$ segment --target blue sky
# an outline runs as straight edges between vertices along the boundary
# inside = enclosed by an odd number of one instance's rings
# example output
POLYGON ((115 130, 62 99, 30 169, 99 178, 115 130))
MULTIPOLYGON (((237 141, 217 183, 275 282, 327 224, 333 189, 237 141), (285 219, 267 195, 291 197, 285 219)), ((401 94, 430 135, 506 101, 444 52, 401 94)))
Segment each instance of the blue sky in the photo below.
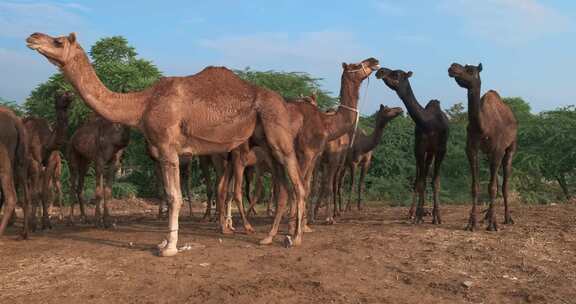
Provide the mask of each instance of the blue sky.
MULTIPOLYGON (((135 46, 141 57, 151 60, 168 76, 194 74, 207 65, 224 65, 231 68, 250 68, 260 70, 302 71, 324 79, 322 83, 325 89, 338 94, 342 62, 357 62, 368 57, 377 57, 383 66, 413 71, 412 86, 420 102, 425 103, 431 98, 440 99, 444 109, 459 101, 465 101, 465 93, 447 74, 447 68, 453 62, 476 64, 483 62, 483 90, 496 89, 503 96, 520 96, 530 102, 534 111, 550 110, 562 106, 576 104, 575 78, 576 64, 576 1, 562 0, 456 0, 418 1, 414 0, 324 1, 226 1, 222 0, 202 1, 0 1, 0 97, 22 102, 34 87, 57 70, 43 58, 25 47, 24 39, 31 33, 37 31, 59 36, 75 31, 85 50, 100 37, 123 35, 135 46)), ((379 104, 402 105, 396 95, 373 77, 369 83, 367 98, 361 101, 361 112, 368 114, 376 110, 379 104)))

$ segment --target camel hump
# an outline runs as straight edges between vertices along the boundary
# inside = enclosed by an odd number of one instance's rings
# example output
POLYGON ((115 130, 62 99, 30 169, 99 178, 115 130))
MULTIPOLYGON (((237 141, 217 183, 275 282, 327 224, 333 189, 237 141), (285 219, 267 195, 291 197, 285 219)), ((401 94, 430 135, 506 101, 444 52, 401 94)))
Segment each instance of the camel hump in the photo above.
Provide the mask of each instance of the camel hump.
POLYGON ((440 109, 440 101, 436 99, 433 99, 429 101, 425 108, 426 109, 433 108, 440 109))
POLYGON ((517 121, 514 114, 508 105, 505 103, 497 92, 493 90, 488 90, 481 99, 482 111, 484 114, 493 118, 499 120, 504 124, 513 124, 517 123, 517 121))

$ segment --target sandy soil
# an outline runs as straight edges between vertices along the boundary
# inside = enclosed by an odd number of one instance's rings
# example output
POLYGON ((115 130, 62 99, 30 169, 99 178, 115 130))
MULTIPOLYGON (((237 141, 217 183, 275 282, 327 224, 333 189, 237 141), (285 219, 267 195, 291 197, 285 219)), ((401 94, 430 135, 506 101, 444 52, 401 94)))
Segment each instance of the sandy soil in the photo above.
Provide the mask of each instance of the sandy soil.
POLYGON ((27 241, 17 240, 15 228, 10 229, 8 236, 0 241, 0 303, 369 303, 576 303, 576 205, 534 206, 515 206, 513 215, 517 224, 513 226, 502 226, 499 232, 480 231, 473 233, 463 231, 469 206, 445 206, 442 211, 445 224, 434 226, 428 223, 416 227, 404 219, 406 209, 372 205, 367 211, 347 213, 334 226, 314 225, 315 232, 306 235, 303 247, 286 249, 281 246, 281 238, 273 245, 264 247, 256 244, 269 227, 270 220, 261 216, 254 219, 257 234, 225 236, 218 234, 214 223, 199 223, 198 217, 192 220, 182 217, 180 245, 190 245, 190 249, 173 258, 159 258, 154 255, 154 247, 163 237, 166 221, 156 219, 156 206, 142 200, 114 201, 114 213, 118 219, 117 229, 113 230, 98 229, 88 225, 67 226, 60 224, 50 231, 37 232, 27 241))

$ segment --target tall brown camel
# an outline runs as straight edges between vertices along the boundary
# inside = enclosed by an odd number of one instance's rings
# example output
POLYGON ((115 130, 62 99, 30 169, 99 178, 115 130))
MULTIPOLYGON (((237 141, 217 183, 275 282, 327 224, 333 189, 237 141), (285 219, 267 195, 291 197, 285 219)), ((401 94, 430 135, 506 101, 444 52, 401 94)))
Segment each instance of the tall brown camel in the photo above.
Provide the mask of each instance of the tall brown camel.
MULTIPOLYGON (((347 151, 344 168, 347 168, 350 174, 349 199, 346 207, 347 211, 351 209, 351 205, 355 179, 356 170, 360 165, 360 173, 357 191, 357 209, 362 210, 362 197, 365 187, 364 179, 370 166, 374 149, 380 144, 386 126, 391 121, 403 113, 402 109, 398 107, 390 108, 386 106, 380 105, 380 109, 376 114, 375 126, 373 132, 369 135, 358 129, 353 145, 347 151)), ((339 178, 335 177, 334 183, 337 185, 340 184, 344 174, 341 172, 339 178)), ((339 185, 335 192, 340 192, 339 185)))
POLYGON ((84 186, 84 179, 87 173, 90 163, 94 161, 96 184, 95 194, 96 204, 95 212, 96 220, 96 224, 104 227, 108 227, 112 224, 107 206, 107 200, 111 195, 111 189, 115 174, 120 164, 121 157, 129 141, 129 128, 117 123, 113 123, 93 113, 92 116, 79 127, 71 137, 67 152, 70 170, 71 183, 71 187, 75 195, 75 202, 72 203, 69 216, 69 223, 73 224, 73 219, 75 203, 80 204, 81 219, 84 223, 88 222, 82 195, 84 186))
POLYGON ((28 189, 27 174, 28 151, 26 130, 21 121, 10 108, 0 106, 0 184, 2 195, 0 207, 4 206, 3 215, 0 224, 0 236, 3 234, 6 228, 16 206, 17 200, 16 185, 21 186, 23 195, 24 225, 22 234, 23 238, 27 238, 28 230, 29 209, 30 197, 28 189))
POLYGON ((391 70, 386 68, 382 68, 377 72, 376 77, 383 80, 388 87, 396 92, 405 105, 410 116, 415 123, 415 140, 416 178, 415 184, 418 195, 418 203, 414 218, 414 223, 422 223, 425 214, 424 207, 425 202, 426 182, 428 171, 432 163, 434 164, 432 180, 433 194, 433 199, 432 224, 441 224, 441 219, 439 205, 440 177, 440 170, 442 162, 446 153, 449 133, 449 123, 447 117, 440 107, 440 102, 436 100, 431 100, 424 109, 418 102, 412 90, 409 79, 412 75, 411 71, 407 72, 400 70, 391 70))
POLYGON ((503 174, 502 195, 504 200, 505 214, 504 224, 514 224, 508 205, 508 184, 512 169, 512 160, 517 147, 517 135, 518 123, 512 111, 502 100, 496 91, 490 90, 480 98, 481 90, 481 82, 480 73, 482 69, 482 63, 477 66, 471 65, 463 66, 454 62, 448 69, 449 76, 454 79, 460 87, 467 89, 468 93, 468 112, 467 143, 466 150, 472 174, 472 185, 471 190, 473 202, 467 230, 474 231, 477 225, 476 210, 479 188, 479 166, 478 153, 481 149, 488 157, 490 169, 490 182, 488 188, 490 199, 489 208, 485 216, 488 221, 487 230, 494 231, 498 229, 494 211, 494 204, 497 196, 498 176, 498 170, 502 166, 503 174))
POLYGON ((31 193, 32 203, 31 220, 30 225, 33 231, 36 227, 36 210, 40 200, 42 208, 42 229, 51 228, 49 216, 49 193, 50 189, 44 186, 45 182, 49 182, 52 178, 54 172, 44 170, 47 168, 56 169, 56 164, 49 164, 49 160, 56 161, 60 160, 51 156, 52 152, 56 152, 66 143, 66 134, 68 126, 68 109, 75 96, 71 93, 67 92, 57 93, 54 104, 56 115, 56 121, 53 130, 45 119, 36 117, 27 117, 22 120, 27 132, 29 159, 28 165, 29 187, 31 193))
MULTIPOLYGON (((149 145, 150 154, 161 163, 164 187, 169 203, 169 225, 168 240, 160 245, 160 256, 172 256, 177 254, 178 226, 178 217, 182 202, 179 171, 179 155, 206 155, 231 151, 252 136, 258 126, 258 134, 263 135, 274 154, 277 170, 286 170, 290 180, 297 209, 296 229, 294 235, 294 245, 301 245, 306 190, 300 176, 294 145, 295 134, 291 132, 287 107, 279 94, 253 85, 243 80, 226 68, 209 67, 195 75, 186 77, 164 77, 142 92, 125 93, 115 93, 106 88, 98 78, 85 53, 76 40, 76 35, 53 37, 35 32, 27 40, 28 47, 37 51, 59 68, 93 110, 108 120, 138 129, 143 133, 149 145)), ((220 225, 223 230, 225 223, 224 214, 220 211, 220 225)), ((288 189, 288 182, 282 173, 282 187, 288 189)))
MULTIPOLYGON (((317 160, 325 149, 327 143, 353 130, 358 117, 358 112, 357 108, 361 83, 375 71, 380 68, 378 60, 374 58, 368 58, 359 63, 342 64, 343 70, 341 78, 340 104, 336 112, 332 114, 328 114, 321 111, 315 106, 306 102, 292 102, 287 104, 291 109, 291 117, 292 121, 301 123, 293 123, 292 128, 293 132, 297 134, 296 141, 296 147, 301 172, 305 182, 307 194, 310 192, 312 179, 317 160)), ((287 200, 285 193, 280 186, 277 200, 278 204, 273 225, 267 237, 261 240, 260 244, 270 244, 277 233, 287 200)), ((294 217, 294 208, 290 208, 290 218, 294 217)), ((293 229, 291 224, 289 230, 293 229)))

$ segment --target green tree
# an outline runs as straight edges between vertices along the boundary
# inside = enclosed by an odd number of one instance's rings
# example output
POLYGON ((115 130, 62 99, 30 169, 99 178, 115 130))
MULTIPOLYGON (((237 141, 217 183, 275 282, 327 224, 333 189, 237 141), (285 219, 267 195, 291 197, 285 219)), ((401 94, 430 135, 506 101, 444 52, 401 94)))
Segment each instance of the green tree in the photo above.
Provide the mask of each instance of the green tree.
MULTIPOLYGON (((99 39, 92 47, 89 53, 92 63, 97 75, 106 87, 115 92, 123 92, 139 91, 149 86, 161 77, 161 73, 153 63, 145 59, 137 58, 137 53, 124 37, 118 36, 99 39)), ((136 131, 131 132, 131 142, 124 154, 123 162, 125 166, 130 167, 132 174, 118 184, 124 183, 126 189, 135 187, 140 194, 150 194, 153 187, 149 186, 155 182, 152 172, 153 165, 146 152, 146 144, 142 135, 136 131)), ((55 93, 61 90, 73 91, 72 87, 61 73, 57 73, 33 90, 24 105, 29 114, 45 118, 51 121, 55 119, 53 100, 55 93)), ((91 111, 79 97, 72 105, 69 115, 70 121, 69 136, 73 133, 91 111)), ((123 192, 116 185, 115 193, 123 192)), ((88 179, 87 184, 92 183, 88 179)))
POLYGON ((289 98, 295 98, 304 95, 310 95, 313 93, 317 93, 317 101, 320 108, 324 109, 332 107, 337 103, 337 99, 330 96, 330 92, 323 91, 319 83, 321 79, 313 77, 306 73, 294 72, 260 71, 254 71, 248 68, 241 70, 236 70, 235 73, 240 77, 254 84, 277 92, 283 96, 289 98))
POLYGON ((10 100, 7 100, 1 97, 0 98, 0 106, 8 107, 16 113, 16 115, 21 116, 24 114, 24 110, 22 106, 14 101, 10 100))

